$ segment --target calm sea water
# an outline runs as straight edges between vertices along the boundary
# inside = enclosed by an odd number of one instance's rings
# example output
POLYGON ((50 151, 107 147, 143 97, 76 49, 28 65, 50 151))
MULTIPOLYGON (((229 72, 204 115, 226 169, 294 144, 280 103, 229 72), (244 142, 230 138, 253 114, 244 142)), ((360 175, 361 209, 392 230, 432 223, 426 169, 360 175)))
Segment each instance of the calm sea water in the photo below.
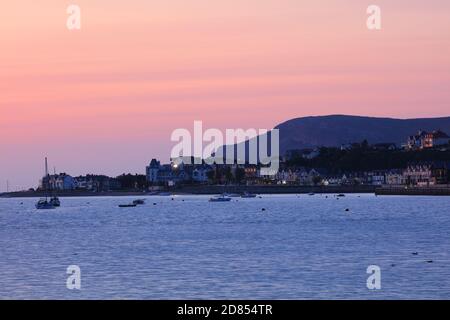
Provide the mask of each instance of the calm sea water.
POLYGON ((48 211, 34 210, 35 199, 0 199, 0 298, 39 299, 212 299, 216 298, 233 299, 403 299, 407 298, 450 299, 450 197, 376 197, 372 195, 349 195, 338 200, 333 195, 295 196, 276 195, 253 199, 234 199, 229 203, 212 203, 202 196, 148 197, 146 205, 133 208, 118 208, 118 204, 127 203, 135 199, 122 197, 84 198, 62 198, 62 208, 48 211), (366 270, 369 265, 378 265, 381 269, 381 290, 373 291, 366 288, 366 270), (66 267, 77 264, 81 269, 81 290, 67 290, 66 285, 66 267))

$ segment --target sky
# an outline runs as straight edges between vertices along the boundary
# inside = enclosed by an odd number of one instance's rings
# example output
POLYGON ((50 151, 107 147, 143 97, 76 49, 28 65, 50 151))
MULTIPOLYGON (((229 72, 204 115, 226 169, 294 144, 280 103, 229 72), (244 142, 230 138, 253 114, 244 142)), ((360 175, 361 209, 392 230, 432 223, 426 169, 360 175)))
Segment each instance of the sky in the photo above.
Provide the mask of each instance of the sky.
POLYGON ((204 128, 271 128, 288 119, 310 115, 347 114, 405 118, 450 116, 450 1, 446 0, 177 0, 72 0, 68 2, 60 0, 15 0, 0 5, 0 192, 5 191, 7 179, 11 190, 36 187, 44 171, 44 157, 48 157, 51 168, 73 175, 95 173, 115 176, 126 172, 145 173, 145 167, 153 157, 168 162, 173 144, 170 140, 171 131, 179 128, 193 129, 193 120, 202 120, 204 128), (373 4, 381 6, 382 30, 368 30, 366 8, 373 4), (71 3, 81 7, 81 30, 67 30, 67 8, 71 3))

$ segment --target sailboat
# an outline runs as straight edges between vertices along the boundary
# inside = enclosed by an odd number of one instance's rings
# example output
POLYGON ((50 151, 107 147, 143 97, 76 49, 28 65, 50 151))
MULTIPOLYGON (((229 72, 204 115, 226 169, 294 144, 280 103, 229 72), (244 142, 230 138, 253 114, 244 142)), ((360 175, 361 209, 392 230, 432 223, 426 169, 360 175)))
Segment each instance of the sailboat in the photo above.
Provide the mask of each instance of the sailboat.
MULTIPOLYGON (((39 200, 36 204, 36 209, 44 210, 51 209, 55 209, 55 208, 60 206, 60 202, 58 198, 59 197, 52 196, 49 202, 47 194, 46 197, 39 200)), ((50 177, 48 173, 48 169, 47 158, 45 158, 45 178, 46 180, 44 182, 45 186, 44 186, 46 190, 50 190, 50 177)))
POLYGON ((49 202, 47 198, 41 198, 36 204, 36 209, 55 209, 56 207, 50 202, 49 202))
POLYGON ((61 203, 60 205, 60 201, 58 197, 54 196, 50 198, 50 202, 53 206, 58 207, 60 207, 61 203))
MULTIPOLYGON (((58 197, 53 195, 50 199, 50 203, 54 206, 56 207, 60 207, 61 204, 59 199, 58 197)), ((54 171, 54 176, 56 176, 56 168, 54 171)), ((46 160, 46 168, 47 166, 47 158, 46 160)), ((50 190, 52 190, 51 187, 50 190)))

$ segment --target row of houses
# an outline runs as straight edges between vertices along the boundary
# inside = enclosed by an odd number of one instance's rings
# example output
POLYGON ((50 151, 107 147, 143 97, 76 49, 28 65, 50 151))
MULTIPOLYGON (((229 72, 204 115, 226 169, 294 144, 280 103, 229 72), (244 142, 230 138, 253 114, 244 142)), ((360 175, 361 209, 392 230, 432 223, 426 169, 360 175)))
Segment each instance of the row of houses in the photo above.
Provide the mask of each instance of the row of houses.
POLYGON ((275 178, 278 183, 287 184, 314 185, 318 184, 325 185, 373 185, 377 186, 386 185, 406 185, 429 186, 435 185, 450 184, 450 162, 442 161, 434 161, 430 162, 411 163, 404 169, 379 170, 366 172, 351 172, 338 175, 330 175, 323 171, 315 169, 307 169, 283 170, 279 172, 275 178))
POLYGON ((102 175, 89 175, 83 176, 73 177, 65 173, 60 173, 46 176, 42 178, 39 184, 39 190, 53 190, 64 191, 75 190, 98 191, 102 191, 121 190, 121 184, 118 179, 102 175))
POLYGON ((212 183, 225 183, 266 184, 297 185, 401 185, 427 185, 446 184, 450 183, 450 162, 436 161, 432 162, 414 163, 409 164, 407 168, 364 172, 350 172, 339 174, 332 174, 321 168, 291 167, 283 167, 273 176, 263 175, 259 167, 254 165, 209 165, 203 164, 199 165, 171 164, 162 164, 154 158, 146 169, 147 182, 151 185, 159 185, 172 186, 189 183, 197 183, 201 184, 212 183))
POLYGON ((214 169, 212 167, 204 164, 200 165, 188 165, 182 162, 181 163, 161 164, 157 159, 152 159, 150 163, 146 168, 146 174, 147 180, 150 184, 155 185, 161 184, 170 186, 191 181, 199 183, 203 183, 208 182, 208 172, 210 172, 214 169))

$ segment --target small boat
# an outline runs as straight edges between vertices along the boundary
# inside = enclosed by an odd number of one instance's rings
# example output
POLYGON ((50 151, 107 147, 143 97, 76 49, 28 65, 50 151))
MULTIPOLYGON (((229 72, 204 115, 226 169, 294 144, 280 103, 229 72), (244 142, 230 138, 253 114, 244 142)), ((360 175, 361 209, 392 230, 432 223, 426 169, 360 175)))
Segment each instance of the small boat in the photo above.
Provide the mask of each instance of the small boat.
POLYGON ((225 195, 220 195, 222 196, 213 197, 208 200, 211 202, 227 202, 231 201, 231 198, 225 195))
POLYGON ((337 197, 345 197, 345 194, 338 194, 337 197))
POLYGON ((316 194, 312 192, 307 195, 311 196, 314 196, 316 194))
POLYGON ((50 199, 50 203, 55 207, 60 207, 61 204, 59 198, 55 196, 50 199))
POLYGON ((138 205, 143 205, 145 204, 145 200, 143 199, 136 199, 138 200, 134 200, 133 203, 133 204, 138 205))
POLYGON ((161 196, 171 196, 173 195, 169 192, 159 192, 158 195, 161 196))
POLYGON ((257 196, 256 194, 252 194, 252 193, 245 192, 245 193, 241 195, 241 198, 256 198, 257 196))
POLYGON ((123 204, 119 205, 120 208, 135 207, 138 205, 132 203, 130 204, 123 204))
POLYGON ((55 206, 50 202, 46 199, 40 199, 36 204, 36 209, 43 210, 51 209, 55 209, 55 206))

